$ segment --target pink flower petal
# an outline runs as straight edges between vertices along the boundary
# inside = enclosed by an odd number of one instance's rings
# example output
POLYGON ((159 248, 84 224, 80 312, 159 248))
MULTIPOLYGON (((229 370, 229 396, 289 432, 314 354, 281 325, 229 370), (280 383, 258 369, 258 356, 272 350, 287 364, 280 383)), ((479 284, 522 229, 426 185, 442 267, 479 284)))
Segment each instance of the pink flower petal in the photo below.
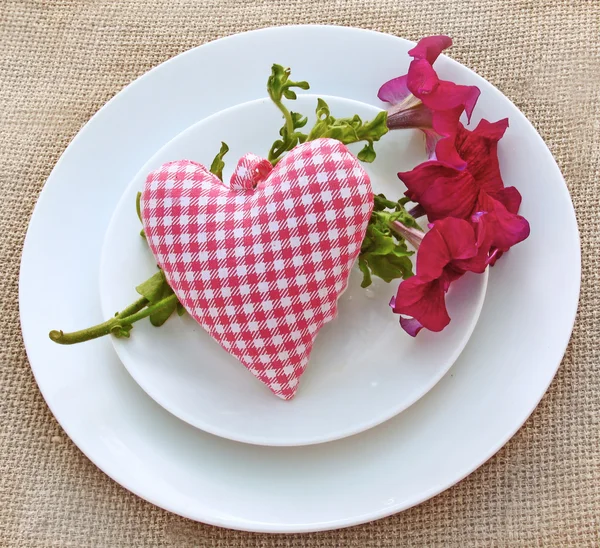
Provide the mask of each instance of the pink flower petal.
POLYGON ((436 60, 442 51, 448 48, 452 45, 452 40, 450 37, 443 35, 437 35, 433 36, 425 37, 418 41, 420 42, 407 53, 415 59, 426 59, 428 63, 432 65, 436 60))
POLYGON ((462 274, 466 272, 483 273, 487 267, 490 261, 489 256, 490 247, 488 243, 478 248, 478 251, 476 255, 470 258, 463 260, 456 260, 452 262, 451 267, 453 271, 462 274))
MULTIPOLYGON (((461 157, 456 149, 454 135, 451 134, 441 138, 436 144, 435 155, 437 160, 457 170, 464 170, 467 164, 461 157)), ((443 116, 447 120, 443 122, 446 124, 449 119, 455 118, 457 123, 460 113, 456 118, 451 111, 446 111, 443 116)), ((437 112, 433 123, 438 126, 435 131, 439 130, 439 124, 435 124, 443 117, 437 112)))
POLYGON ((436 145, 436 159, 458 169, 464 169, 467 161, 458 153, 456 145, 456 139, 459 129, 461 113, 466 112, 469 119, 480 93, 479 89, 473 86, 462 86, 449 82, 437 80, 437 85, 433 85, 435 79, 423 69, 419 76, 422 80, 415 79, 414 85, 424 87, 428 86, 432 89, 427 93, 420 93, 413 89, 411 75, 409 70, 409 87, 422 101, 424 105, 432 111, 432 126, 436 133, 442 137, 436 145))
POLYGON ((480 89, 475 86, 463 86, 466 88, 463 102, 465 109, 465 113, 467 117, 467 122, 470 123, 472 114, 481 93, 480 89))
POLYGON ((506 208, 510 213, 516 214, 519 210, 522 198, 518 190, 514 187, 506 187, 496 194, 494 197, 498 199, 506 208))
POLYGON ((461 170, 466 167, 466 162, 460 156, 456 149, 455 144, 460 117, 464 111, 469 121, 480 92, 477 87, 460 85, 440 80, 432 65, 443 50, 451 45, 452 41, 449 37, 441 35, 423 38, 409 53, 414 58, 409 67, 407 74, 386 82, 380 89, 378 95, 380 99, 394 105, 389 111, 387 124, 390 129, 419 128, 426 132, 426 144, 428 157, 436 159, 450 166, 461 170))
POLYGON ((458 269, 454 268, 455 263, 460 261, 453 262, 445 269, 443 281, 443 287, 445 292, 447 292, 452 282, 456 281, 463 276, 466 271, 459 268, 458 269))
POLYGON ((450 217, 434 222, 430 230, 424 237, 418 249, 417 258, 417 274, 401 283, 395 298, 391 298, 390 305, 395 313, 408 317, 401 317, 400 322, 402 326, 411 336, 415 336, 424 327, 432 331, 441 331, 450 321, 445 304, 445 294, 452 282, 458 279, 467 271, 483 272, 487 266, 489 244, 484 231, 486 214, 478 214, 473 217, 474 226, 465 220, 450 217), (478 248, 479 241, 486 247, 478 248))
POLYGON ((425 280, 433 280, 441 277, 445 268, 452 258, 445 240, 439 230, 434 227, 425 235, 417 253, 417 265, 416 270, 419 277, 425 280))
MULTIPOLYGON (((482 119, 473 131, 466 130, 462 127, 463 130, 467 131, 474 137, 479 138, 483 138, 492 142, 497 143, 504 135, 509 126, 509 122, 508 118, 504 118, 495 122, 490 122, 486 119, 482 119)), ((466 135, 467 139, 470 135, 466 135)))
POLYGON ((417 253, 417 275, 421 278, 429 280, 443 277, 444 270, 447 265, 456 260, 469 259, 477 255, 478 251, 474 229, 467 221, 450 217, 433 223, 431 230, 424 236, 417 253))
POLYGON ((399 172, 398 176, 407 187, 406 196, 418 203, 424 208, 430 221, 434 221, 446 217, 468 218, 472 213, 477 201, 479 190, 478 185, 467 170, 460 171, 436 161, 429 161, 421 164, 409 172, 399 172))
MULTIPOLYGON (((425 102, 425 98, 436 90, 441 83, 433 67, 424 59, 419 59, 411 62, 407 76, 407 87, 414 95, 425 102)), ((427 106, 431 108, 429 104, 427 106)))
POLYGON ((404 316, 400 316, 399 322, 404 331, 411 336, 415 338, 424 327, 417 319, 413 318, 409 318, 404 316))
POLYGON ((429 281, 423 279, 418 276, 414 276, 400 283, 396 297, 396 303, 395 312, 401 314, 414 318, 424 327, 435 332, 439 332, 447 326, 450 321, 445 304, 445 293, 441 282, 438 279, 429 281))
MULTIPOLYGON (((521 194, 513 187, 504 188, 497 153, 498 140, 503 136, 508 126, 508 119, 492 123, 482 119, 475 130, 469 131, 458 123, 455 143, 457 149, 453 151, 451 138, 442 138, 436 145, 437 161, 427 161, 408 172, 402 172, 398 174, 407 187, 406 195, 424 209, 431 222, 448 217, 455 217, 473 221, 472 216, 477 213, 487 213, 485 244, 481 240, 482 231, 478 231, 478 254, 470 262, 453 265, 460 271, 470 270, 481 273, 487 264, 492 264, 512 246, 528 237, 530 232, 529 223, 521 216, 517 215, 521 202, 521 194), (466 162, 466 168, 461 170, 449 165, 448 159, 455 160, 454 152, 458 153, 460 160, 466 162), (495 254, 490 258, 489 253, 495 254)), ((441 131, 451 131, 453 122, 448 110, 443 115, 441 131)), ((439 111, 433 113, 434 131, 440 133, 436 127, 442 117, 439 111)))
MULTIPOLYGON (((477 253, 478 249, 476 243, 475 233, 473 228, 466 220, 450 217, 434 222, 434 228, 429 232, 438 232, 443 239, 448 250, 448 254, 452 261, 473 258, 477 253)), ((420 264, 417 263, 417 270, 420 264)))
POLYGON ((476 244, 478 248, 487 246, 488 249, 491 245, 491 236, 488 224, 489 220, 487 212, 479 211, 472 215, 470 220, 475 231, 477 241, 476 244))
POLYGON ((497 145, 499 140, 504 134, 508 126, 508 119, 505 119, 492 123, 482 119, 474 131, 469 131, 459 124, 458 130, 455 141, 456 147, 460 155, 468 164, 468 169, 481 188, 492 195, 502 190, 504 186, 501 175, 497 152, 497 145))
POLYGON ((496 247, 490 254, 488 261, 489 266, 493 267, 498 259, 505 253, 501 251, 499 251, 496 247))
POLYGON ((403 102, 411 93, 407 86, 407 75, 401 76, 391 80, 382 85, 378 93, 378 98, 382 101, 390 103, 393 105, 403 102))
MULTIPOLYGON (((397 105, 388 110, 387 125, 388 129, 402 129, 419 128, 426 132, 432 127, 432 114, 431 110, 424 106, 420 100, 416 100, 416 104, 411 107, 407 106, 406 101, 397 105)), ((414 98, 411 93, 411 97, 414 98)))
POLYGON ((436 152, 436 148, 437 144, 442 137, 436 132, 432 129, 425 129, 421 128, 425 136, 425 144, 427 157, 431 160, 437 160, 436 152))
MULTIPOLYGON (((438 80, 436 74, 437 85, 433 86, 429 94, 419 97, 428 107, 435 111, 440 110, 449 110, 461 107, 466 113, 469 120, 480 94, 480 90, 475 86, 469 86, 459 85, 449 81, 438 80)), ((424 85, 433 83, 433 78, 428 74, 428 78, 424 85)), ((411 78, 409 69, 408 85, 411 90, 411 78)), ((422 69, 421 74, 426 73, 422 69)), ((431 67, 431 72, 435 73, 431 67)), ((413 91, 418 97, 419 95, 413 91)))
POLYGON ((514 245, 526 239, 530 233, 530 227, 528 221, 521 216, 510 212, 499 200, 495 200, 485 193, 481 192, 476 209, 489 212, 489 219, 490 231, 492 235, 491 241, 491 245, 498 248, 501 251, 507 251, 514 245))

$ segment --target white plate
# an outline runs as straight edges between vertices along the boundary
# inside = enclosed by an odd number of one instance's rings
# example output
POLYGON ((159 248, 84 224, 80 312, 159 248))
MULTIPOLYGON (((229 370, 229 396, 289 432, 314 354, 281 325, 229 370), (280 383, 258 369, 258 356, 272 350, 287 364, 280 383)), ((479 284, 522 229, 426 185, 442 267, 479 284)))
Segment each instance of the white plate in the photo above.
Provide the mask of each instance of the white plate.
MULTIPOLYGON (((173 317, 158 330, 145 321, 135 325, 131 339, 111 339, 118 354, 132 376, 152 398, 181 419, 204 430, 237 441, 267 445, 304 445, 337 439, 366 430, 399 413, 425 394, 450 368, 466 344, 476 324, 484 300, 487 276, 466 275, 450 289, 447 302, 452 322, 442 333, 423 332, 415 339, 405 334, 388 304, 398 285, 377 280, 367 291, 359 286, 363 276, 355 265, 347 289, 339 301, 339 317, 327 324, 317 338, 311 358, 295 398, 289 402, 278 399, 233 357, 220 347, 190 316, 173 317)), ((152 157, 131 182, 118 205, 106 235, 100 274, 102 309, 106 319, 136 299, 135 286, 156 272, 156 263, 145 241, 139 236, 140 224, 135 211, 136 193, 142 189, 148 173, 168 161, 190 159, 209 166, 221 140, 229 144, 224 180, 228 181, 238 159, 248 151, 265 157, 281 126, 283 117, 267 97, 227 109, 203 120, 177 136, 152 157)), ((392 199, 399 199, 405 190, 396 172, 409 170, 425 159, 423 135, 416 131, 392 132, 376 145, 377 159, 373 164, 364 164, 376 193, 382 192, 392 199)), ((323 96, 337 118, 359 114, 364 121, 374 118, 379 108, 347 99, 323 96)), ((307 115, 312 126, 317 96, 301 95, 293 104, 294 111, 307 115)))
POLYGON ((185 53, 152 70, 113 98, 82 130, 62 156, 42 192, 31 221, 23 253, 20 283, 20 309, 24 340, 36 380, 55 417, 81 450, 100 468, 131 491, 164 508, 195 520, 236 529, 277 532, 297 532, 330 529, 366 522, 406 509, 448 488, 486 461, 515 433, 536 406, 554 376, 568 342, 576 311, 579 291, 580 257, 576 219, 564 181, 547 147, 526 118, 500 92, 471 71, 443 55, 435 64, 441 77, 479 86, 483 92, 474 116, 496 120, 509 115, 511 125, 498 149, 506 184, 517 186, 523 195, 522 213, 531 221, 531 238, 511 250, 492 270, 483 311, 471 340, 449 373, 431 391, 400 415, 367 432, 331 443, 293 448, 275 448, 236 443, 207 434, 179 420, 149 398, 123 368, 109 340, 103 339, 72 347, 56 346, 46 338, 50 328, 74 329, 102 319, 98 294, 98 274, 102 240, 121 194, 145 162, 165 143, 194 122, 228 106, 263 97, 268 67, 273 61, 294 67, 294 73, 310 81, 313 93, 339 95, 374 104, 379 84, 406 71, 411 42, 374 32, 338 27, 284 27, 237 35, 185 53))

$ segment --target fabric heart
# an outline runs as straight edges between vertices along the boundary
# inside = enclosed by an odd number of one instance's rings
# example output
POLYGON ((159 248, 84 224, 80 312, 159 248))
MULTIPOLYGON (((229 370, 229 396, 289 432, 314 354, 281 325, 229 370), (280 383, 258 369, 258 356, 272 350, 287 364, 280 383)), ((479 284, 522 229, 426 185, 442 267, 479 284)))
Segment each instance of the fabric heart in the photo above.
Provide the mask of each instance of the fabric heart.
POLYGON ((299 378, 305 370, 316 335, 322 326, 336 316, 338 297, 346 288, 351 267, 358 255, 372 209, 373 195, 369 177, 358 161, 342 143, 329 139, 319 139, 296 147, 273 168, 268 161, 249 153, 240 160, 228 187, 202 165, 186 160, 166 164, 148 175, 141 201, 142 222, 149 244, 157 262, 183 306, 223 348, 233 355, 280 398, 291 399, 297 390, 299 378))

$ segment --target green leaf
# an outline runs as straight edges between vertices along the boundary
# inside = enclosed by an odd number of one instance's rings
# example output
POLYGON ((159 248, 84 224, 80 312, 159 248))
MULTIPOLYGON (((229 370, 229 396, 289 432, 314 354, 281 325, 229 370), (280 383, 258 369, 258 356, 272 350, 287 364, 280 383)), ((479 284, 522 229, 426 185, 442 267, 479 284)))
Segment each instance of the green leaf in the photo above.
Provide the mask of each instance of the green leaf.
POLYGON ((304 81, 293 81, 289 79, 291 72, 280 65, 274 64, 267 83, 267 90, 271 99, 284 116, 284 124, 280 131, 281 139, 276 140, 273 144, 268 155, 268 159, 274 166, 284 153, 291 150, 297 145, 306 141, 307 135, 297 130, 305 126, 307 122, 307 118, 298 113, 290 112, 283 103, 283 98, 290 100, 295 100, 298 94, 290 88, 297 88, 305 90, 309 89, 309 84, 304 81))
POLYGON ((316 114, 317 120, 310 132, 307 140, 312 140, 320 138, 329 138, 337 140, 345 144, 349 144, 362 141, 367 141, 366 145, 357 156, 359 160, 370 163, 375 160, 376 154, 372 144, 388 132, 387 123, 387 113, 381 110, 372 121, 363 122, 361 118, 357 115, 350 117, 338 119, 331 115, 329 105, 320 97, 317 102, 316 114))
POLYGON ((136 291, 142 296, 148 300, 150 304, 158 302, 162 297, 164 286, 169 287, 163 272, 164 271, 160 270, 150 278, 136 287, 136 291))
POLYGON ((110 330, 111 334, 118 338, 130 338, 130 332, 134 326, 130 324, 120 324, 113 326, 110 330))
POLYGON ((225 166, 223 159, 229 150, 228 146, 225 142, 221 142, 221 146, 220 150, 215 157, 210 167, 210 172, 217 176, 222 182, 223 178, 222 173, 225 166))
MULTIPOLYGON (((141 199, 142 193, 138 192, 136 196, 136 211, 138 218, 142 224, 141 209, 141 199)), ((142 228, 139 235, 145 239, 146 239, 145 233, 143 229, 142 228)))
POLYGON ((363 147, 363 149, 357 154, 357 158, 361 161, 367 163, 371 163, 375 160, 376 156, 375 150, 374 150, 372 141, 363 147))
POLYGON ((372 121, 364 123, 358 130, 359 135, 361 139, 359 140, 367 140, 376 141, 378 140, 389 131, 387 125, 387 111, 380 111, 372 121))
MULTIPOLYGON (((174 293, 167 281, 162 270, 159 270, 156 274, 135 288, 137 292, 149 301, 150 305, 158 302, 174 293)), ((149 316, 151 324, 157 327, 163 325, 166 321, 177 308, 179 301, 174 301, 172 305, 166 307, 149 316)))
POLYGON ((294 126, 295 129, 299 129, 303 127, 307 124, 308 120, 308 118, 299 113, 295 112, 291 112, 290 114, 291 114, 294 126))
POLYGON ((363 275, 363 279, 361 283, 361 287, 366 288, 372 284, 372 280, 369 268, 367 263, 363 255, 359 256, 358 264, 359 268, 363 275))
POLYGON ((394 202, 388 199, 383 194, 379 194, 374 196, 374 211, 382 211, 386 209, 395 209, 397 205, 397 202, 394 202))
POLYGON ((319 138, 329 138, 337 140, 345 144, 366 141, 366 145, 357 155, 359 160, 369 163, 374 161, 376 157, 373 143, 377 141, 388 131, 387 124, 387 111, 380 111, 372 121, 363 122, 358 115, 352 117, 336 119, 332 116, 328 105, 322 98, 318 98, 316 111, 317 121, 308 135, 298 131, 306 125, 308 119, 298 113, 290 112, 283 103, 283 99, 295 100, 298 94, 290 88, 309 89, 309 84, 304 81, 293 81, 289 79, 291 73, 290 69, 277 64, 273 64, 267 83, 267 90, 271 99, 283 114, 284 124, 279 133, 281 138, 276 140, 269 150, 268 159, 274 166, 278 162, 282 155, 291 150, 299 144, 319 138))
POLYGON ((177 305, 177 313, 180 317, 184 315, 186 312, 186 310, 180 302, 178 302, 177 305))
POLYGON ((371 275, 379 277, 388 283, 395 279, 407 279, 413 275, 412 267, 412 263, 409 257, 413 253, 409 251, 405 252, 401 250, 394 250, 386 254, 366 252, 362 253, 360 257, 359 266, 363 275, 362 287, 367 287, 371 282, 371 275), (403 253, 405 256, 398 256, 403 253))
POLYGON ((397 203, 396 207, 396 211, 390 215, 389 221, 400 221, 405 225, 409 227, 414 228, 421 231, 423 230, 414 218, 405 210, 404 206, 397 203))
POLYGON ((400 278, 405 279, 413 275, 412 262, 410 257, 415 253, 409 250, 404 239, 389 228, 392 222, 398 220, 409 226, 422 230, 414 219, 404 208, 405 199, 403 198, 395 202, 386 198, 382 193, 374 197, 374 207, 361 248, 359 259, 359 267, 363 275, 362 287, 370 285, 372 276, 376 276, 387 282, 400 278))
POLYGON ((321 98, 317 98, 317 106, 316 111, 317 119, 321 121, 326 120, 330 115, 330 110, 327 103, 321 98))
POLYGON ((399 221, 408 226, 422 231, 421 227, 413 217, 406 210, 404 206, 411 199, 404 197, 395 202, 388 199, 382 194, 374 195, 374 212, 381 212, 387 209, 391 209, 394 211, 389 214, 388 222, 399 221))
POLYGON ((407 252, 405 256, 398 256, 397 251, 393 251, 384 255, 373 253, 368 253, 362 256, 365 262, 366 262, 372 274, 382 279, 388 283, 395 279, 405 279, 413 275, 412 266, 412 262, 409 257, 413 252, 407 252))
MULTIPOLYGON (((173 313, 177 309, 178 301, 174 301, 171 305, 165 307, 154 313, 149 316, 150 322, 153 326, 158 327, 162 326, 173 313)), ((169 285, 165 283, 163 287, 162 294, 159 300, 161 300, 173 294, 174 293, 172 289, 169 285)))
MULTIPOLYGON (((289 79, 291 72, 290 68, 285 68, 281 65, 273 63, 270 75, 267 82, 267 89, 270 96, 276 103, 281 101, 282 97, 294 87, 304 90, 308 90, 310 87, 307 81, 293 81, 289 79)), ((291 99, 296 97, 287 97, 291 99)))

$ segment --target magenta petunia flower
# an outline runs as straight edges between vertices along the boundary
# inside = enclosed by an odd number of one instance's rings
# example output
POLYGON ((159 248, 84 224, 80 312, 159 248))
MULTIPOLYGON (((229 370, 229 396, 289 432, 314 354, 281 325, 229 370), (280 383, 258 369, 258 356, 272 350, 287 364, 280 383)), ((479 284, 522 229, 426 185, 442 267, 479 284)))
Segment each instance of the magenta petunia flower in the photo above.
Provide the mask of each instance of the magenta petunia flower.
POLYGON ((446 36, 432 36, 421 39, 415 47, 408 52, 413 58, 406 75, 390 80, 381 87, 378 93, 379 99, 392 105, 388 111, 387 126, 391 129, 419 128, 425 133, 428 156, 457 169, 463 169, 466 164, 457 151, 454 143, 461 114, 465 112, 469 120, 481 91, 475 86, 458 85, 449 81, 440 80, 432 66, 441 52, 452 44, 452 40, 446 36))
POLYGON ((497 153, 497 143, 508 127, 508 120, 504 119, 494 123, 482 120, 474 131, 470 131, 459 124, 455 142, 457 152, 466 163, 466 167, 461 170, 449 166, 439 161, 427 161, 408 172, 401 172, 397 174, 407 187, 406 196, 420 204, 431 222, 448 217, 468 219, 477 212, 486 212, 486 222, 493 253, 496 248, 494 259, 514 245, 528 237, 530 230, 528 221, 517 214, 521 201, 521 195, 515 187, 505 188, 501 176, 497 153))
MULTIPOLYGON (((390 302, 393 312, 401 315, 400 323, 404 330, 414 338, 423 327, 437 333, 446 327, 450 321, 445 302, 445 295, 452 283, 468 271, 482 273, 489 263, 490 240, 487 230, 487 214, 475 214, 470 222, 452 217, 436 221, 432 225, 431 230, 424 235, 418 248, 417 257, 416 275, 403 281, 400 285, 396 295, 390 302)), ((395 226, 395 230, 403 233, 402 227, 395 226)))

